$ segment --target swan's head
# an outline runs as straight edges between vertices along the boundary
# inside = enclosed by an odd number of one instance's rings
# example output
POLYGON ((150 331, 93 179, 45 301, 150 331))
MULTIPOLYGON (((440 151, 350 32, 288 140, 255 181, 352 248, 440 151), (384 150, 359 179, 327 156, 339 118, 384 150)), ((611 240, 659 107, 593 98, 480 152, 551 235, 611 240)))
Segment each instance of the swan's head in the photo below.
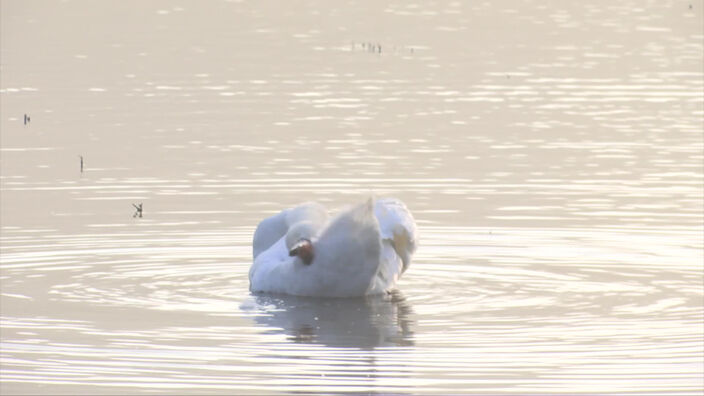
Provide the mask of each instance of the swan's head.
POLYGON ((302 221, 291 226, 286 235, 286 244, 289 251, 289 256, 298 256, 305 265, 310 265, 314 257, 314 249, 312 240, 316 232, 316 228, 312 222, 306 221, 302 221))
POLYGON ((314 251, 313 246, 311 241, 307 239, 301 239, 289 252, 289 256, 295 256, 299 257, 304 264, 310 265, 313 259, 314 255, 314 251))

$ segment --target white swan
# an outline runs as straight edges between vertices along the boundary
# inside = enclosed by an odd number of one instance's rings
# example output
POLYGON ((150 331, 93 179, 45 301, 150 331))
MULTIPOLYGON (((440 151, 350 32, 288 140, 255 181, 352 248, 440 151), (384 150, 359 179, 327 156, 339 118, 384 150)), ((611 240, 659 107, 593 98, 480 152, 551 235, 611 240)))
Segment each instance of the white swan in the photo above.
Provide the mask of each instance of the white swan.
POLYGON ((415 222, 407 208, 400 200, 392 198, 370 200, 341 213, 330 220, 322 204, 306 203, 283 211, 262 221, 255 231, 253 243, 254 260, 249 272, 251 292, 264 292, 306 296, 331 297, 350 297, 377 294, 389 291, 409 265, 417 243, 415 222))

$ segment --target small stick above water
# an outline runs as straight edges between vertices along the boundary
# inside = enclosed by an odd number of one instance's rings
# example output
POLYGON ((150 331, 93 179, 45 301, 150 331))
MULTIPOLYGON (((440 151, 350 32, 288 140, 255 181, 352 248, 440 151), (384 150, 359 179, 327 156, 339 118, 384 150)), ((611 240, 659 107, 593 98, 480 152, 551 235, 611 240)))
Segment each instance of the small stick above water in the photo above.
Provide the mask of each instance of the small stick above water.
POLYGON ((139 205, 132 204, 135 208, 136 210, 135 215, 134 213, 133 218, 140 217, 138 218, 142 218, 143 208, 143 204, 141 203, 139 203, 139 205))

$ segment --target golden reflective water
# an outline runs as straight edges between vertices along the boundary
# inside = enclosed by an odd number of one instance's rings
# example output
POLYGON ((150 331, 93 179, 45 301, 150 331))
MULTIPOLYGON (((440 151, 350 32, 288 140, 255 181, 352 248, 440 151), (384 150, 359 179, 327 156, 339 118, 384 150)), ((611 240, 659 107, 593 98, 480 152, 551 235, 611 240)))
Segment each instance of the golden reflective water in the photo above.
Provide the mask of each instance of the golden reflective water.
POLYGON ((237 2, 44 2, 3 0, 1 4, 0 254, 1 310, 0 394, 115 393, 480 393, 699 393, 704 387, 703 201, 704 197, 704 3, 684 2, 483 3, 293 1, 282 4, 237 2), (253 230, 261 218, 303 200, 317 200, 335 209, 373 194, 397 196, 408 204, 420 225, 421 247, 393 295, 363 299, 332 300, 250 295, 247 280, 253 230), (133 218, 138 203, 143 203, 144 218, 133 218))

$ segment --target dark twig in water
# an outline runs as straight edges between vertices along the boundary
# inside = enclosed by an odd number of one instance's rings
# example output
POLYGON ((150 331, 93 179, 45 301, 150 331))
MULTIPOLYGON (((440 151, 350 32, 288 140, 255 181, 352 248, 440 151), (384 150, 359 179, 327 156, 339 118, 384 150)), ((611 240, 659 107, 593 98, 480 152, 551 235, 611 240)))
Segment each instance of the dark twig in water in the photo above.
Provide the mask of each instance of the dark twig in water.
POLYGON ((84 160, 83 156, 80 156, 79 154, 80 160, 80 172, 83 173, 84 171, 84 160))
POLYGON ((140 217, 138 218, 142 218, 143 208, 143 204, 141 203, 139 203, 139 205, 132 204, 135 208, 136 210, 135 215, 134 213, 133 218, 140 217))
POLYGON ((29 116, 26 114, 24 114, 24 125, 26 125, 31 121, 29 116))

